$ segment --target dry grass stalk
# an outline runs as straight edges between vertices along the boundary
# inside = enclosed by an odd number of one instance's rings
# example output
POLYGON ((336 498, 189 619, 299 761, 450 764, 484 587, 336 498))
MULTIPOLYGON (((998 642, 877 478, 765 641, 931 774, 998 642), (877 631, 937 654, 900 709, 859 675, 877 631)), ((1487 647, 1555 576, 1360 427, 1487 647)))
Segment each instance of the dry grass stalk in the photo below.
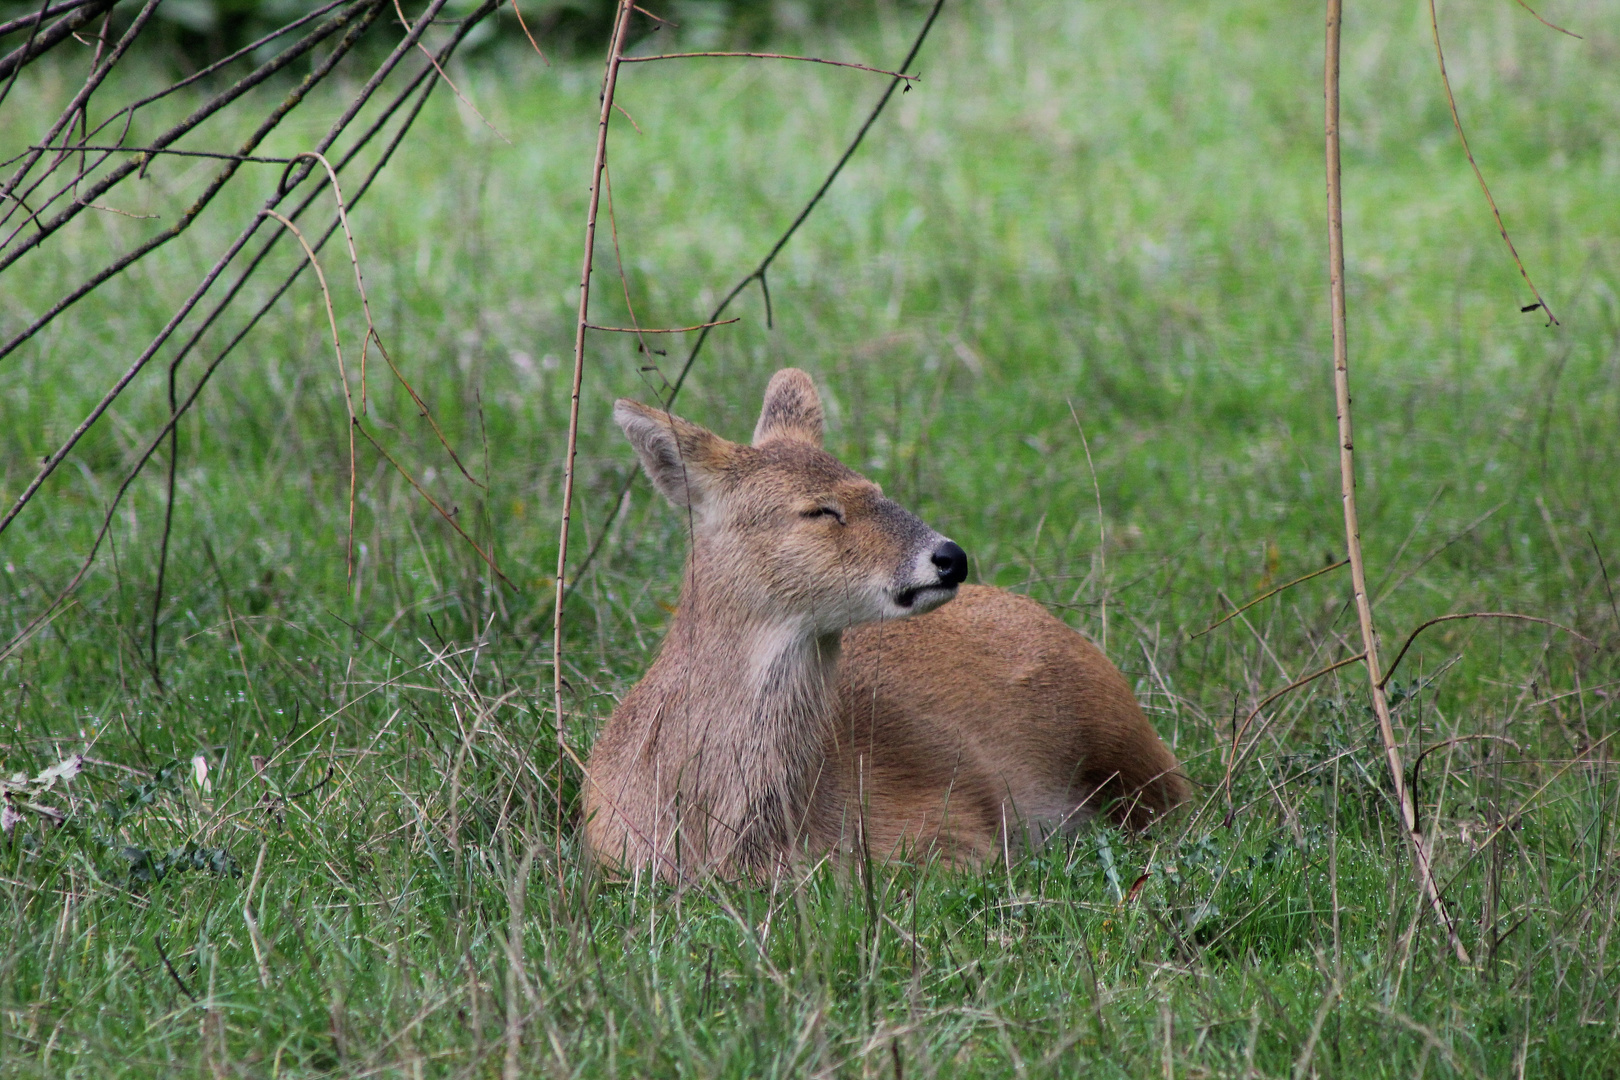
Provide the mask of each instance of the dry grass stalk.
POLYGON ((1357 514, 1346 328, 1339 114, 1339 82, 1342 0, 1328 0, 1325 37, 1325 134, 1331 316, 1336 409, 1338 425, 1341 491, 1353 590, 1373 705, 1405 834, 1411 849, 1414 875, 1437 919, 1445 928, 1456 958, 1465 965, 1472 962, 1446 909, 1434 876, 1428 843, 1417 827, 1416 810, 1405 782, 1404 768, 1380 669, 1375 625, 1367 585, 1357 514))
MULTIPOLYGON (((604 80, 588 203, 575 340, 568 435, 565 460, 553 620, 553 704, 559 754, 556 793, 557 844, 561 845, 562 805, 562 772, 567 749, 563 705, 562 633, 565 581, 578 434, 580 397, 585 351, 594 247, 609 129, 618 73, 628 26, 635 5, 629 0, 620 0, 613 30, 604 80)), ((561 867, 559 846, 558 873, 561 867)))
POLYGON ((357 472, 355 433, 358 423, 350 386, 342 353, 338 327, 328 285, 315 253, 302 233, 291 219, 274 210, 261 210, 261 215, 275 220, 292 233, 301 247, 314 271, 325 303, 348 420, 349 475, 346 562, 348 580, 352 583, 354 578, 354 537, 357 472))

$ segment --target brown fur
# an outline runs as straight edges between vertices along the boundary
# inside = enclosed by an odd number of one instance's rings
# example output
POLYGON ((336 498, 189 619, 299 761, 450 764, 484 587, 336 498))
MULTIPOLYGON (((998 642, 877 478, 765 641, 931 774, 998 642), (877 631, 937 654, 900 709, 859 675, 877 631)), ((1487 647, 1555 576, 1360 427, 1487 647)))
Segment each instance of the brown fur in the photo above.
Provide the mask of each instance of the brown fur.
POLYGON ((1188 787, 1118 671, 1096 647, 1027 598, 988 587, 946 585, 938 554, 948 542, 821 449, 822 409, 810 378, 790 368, 772 378, 752 446, 737 445, 666 413, 621 400, 614 412, 658 490, 691 513, 692 539, 679 607, 654 665, 619 705, 593 748, 585 788, 585 841, 598 861, 627 871, 650 867, 666 878, 762 871, 800 853, 864 848, 877 858, 933 852, 953 861, 974 862, 1074 825, 1106 803, 1114 820, 1138 828, 1185 799, 1188 787))

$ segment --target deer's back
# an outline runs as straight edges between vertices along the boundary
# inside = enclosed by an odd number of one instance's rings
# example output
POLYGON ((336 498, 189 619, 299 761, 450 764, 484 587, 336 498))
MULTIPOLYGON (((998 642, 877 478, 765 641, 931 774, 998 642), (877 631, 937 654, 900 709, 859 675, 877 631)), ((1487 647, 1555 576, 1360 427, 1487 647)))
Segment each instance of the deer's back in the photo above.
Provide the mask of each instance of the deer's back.
POLYGON ((864 821, 873 856, 888 856, 898 848, 935 845, 948 857, 974 861, 1003 847, 1003 821, 1015 845, 1026 832, 1036 837, 1076 824, 1106 804, 1115 820, 1140 827, 1187 796, 1175 759, 1146 718, 1121 673, 1093 644, 1028 598, 986 586, 963 586, 956 599, 923 616, 856 627, 844 633, 834 726, 828 738, 827 775, 819 788, 814 829, 823 841, 847 844, 856 822, 864 821))

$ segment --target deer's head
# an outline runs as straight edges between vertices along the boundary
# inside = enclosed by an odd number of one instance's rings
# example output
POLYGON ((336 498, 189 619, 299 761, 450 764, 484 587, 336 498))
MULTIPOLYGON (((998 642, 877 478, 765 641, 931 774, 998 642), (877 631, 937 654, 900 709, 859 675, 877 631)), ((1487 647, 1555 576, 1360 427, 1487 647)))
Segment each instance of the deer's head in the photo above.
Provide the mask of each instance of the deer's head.
POLYGON ((820 636, 859 624, 926 612, 952 599, 968 570, 964 550, 885 496, 880 488, 823 450, 823 412, 810 376, 796 369, 783 369, 769 383, 751 446, 735 443, 669 413, 621 398, 613 412, 655 486, 672 504, 689 512, 693 545, 691 579, 704 595, 684 598, 682 603, 725 604, 772 623, 795 623, 820 636))

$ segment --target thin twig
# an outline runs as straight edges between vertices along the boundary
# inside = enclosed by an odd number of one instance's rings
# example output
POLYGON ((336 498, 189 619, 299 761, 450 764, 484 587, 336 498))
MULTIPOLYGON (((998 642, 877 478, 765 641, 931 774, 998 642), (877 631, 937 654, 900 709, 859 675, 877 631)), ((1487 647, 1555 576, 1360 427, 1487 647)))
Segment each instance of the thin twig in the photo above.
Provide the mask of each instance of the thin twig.
POLYGON ((604 326, 586 323, 586 328, 590 330, 618 333, 649 334, 670 334, 690 332, 715 326, 726 325, 740 321, 741 316, 725 320, 697 324, 692 326, 671 328, 617 327, 604 326))
POLYGON ((1428 628, 1443 622, 1467 619, 1506 619, 1544 624, 1565 632, 1594 647, 1596 643, 1584 635, 1564 625, 1545 618, 1509 612, 1470 612, 1445 615, 1428 620, 1412 631, 1399 651, 1380 682, 1379 687, 1387 685, 1404 656, 1419 634, 1428 628))
MULTIPOLYGON (((90 0, 92 1, 53 24, 40 35, 31 30, 28 41, 0 59, 0 76, 8 79, 4 91, 0 91, 0 101, 4 100, 21 68, 34 60, 113 7, 116 0, 90 0)), ((36 28, 47 14, 46 4, 42 4, 39 13, 29 19, 36 28)))
POLYGON ((355 433, 358 423, 343 357, 337 323, 329 289, 315 253, 294 222, 275 210, 262 210, 262 214, 278 221, 292 233, 304 251, 317 277, 328 317, 348 419, 349 474, 348 508, 348 523, 346 553, 347 578, 352 587, 354 577, 354 564, 353 560, 357 479, 357 463, 355 433))
POLYGON ((175 968, 162 945, 161 939, 154 936, 154 943, 168 973, 185 996, 194 1003, 197 1001, 195 994, 190 990, 175 968))
MULTIPOLYGON (((329 179, 340 226, 346 240, 367 330, 362 345, 359 367, 360 395, 360 414, 364 415, 366 411, 366 359, 369 345, 376 336, 375 326, 370 310, 354 238, 348 222, 347 214, 337 173, 324 154, 317 151, 306 151, 295 156, 291 161, 312 160, 321 164, 329 179)), ((313 263, 314 253, 310 252, 310 257, 313 263)))
POLYGON ((1436 9, 1434 0, 1428 0, 1431 29, 1440 73, 1451 117, 1468 161, 1490 208, 1498 229, 1523 279, 1535 298, 1535 303, 1521 309, 1527 312, 1539 307, 1546 315, 1551 326, 1560 324, 1531 279, 1506 229, 1503 219, 1469 145, 1463 129, 1447 71, 1439 33, 1436 9))
POLYGON ((128 147, 109 145, 82 145, 75 144, 62 146, 34 145, 27 148, 31 150, 72 153, 89 152, 123 153, 153 155, 165 155, 226 160, 242 162, 286 165, 297 159, 291 158, 257 156, 253 155, 154 147, 128 147))
MULTIPOLYGON (((513 146, 512 142, 490 122, 462 92, 450 78, 438 61, 426 47, 418 41, 416 46, 427 58, 444 81, 460 101, 468 107, 480 121, 499 138, 509 146, 513 146)), ((409 33, 413 29, 412 25, 405 17, 399 0, 393 0, 395 10, 401 23, 409 33)))
POLYGON ((1108 633, 1106 569, 1106 539, 1105 522, 1097 475, 1089 448, 1089 443, 1071 401, 1065 401, 1081 438, 1094 490, 1099 532, 1097 583, 1101 591, 1101 648, 1106 654, 1108 633))
POLYGON ((562 874, 561 855, 562 782, 566 729, 563 705, 562 631, 569 533, 574 482, 580 400, 588 321, 590 286, 598 211, 616 83, 633 4, 630 0, 620 0, 605 71, 587 211, 575 340, 569 423, 563 479, 563 488, 553 616, 553 696, 558 750, 558 774, 555 786, 558 859, 557 873, 562 874))
MULTIPOLYGON (((157 9, 157 0, 149 0, 121 35, 110 54, 103 61, 99 56, 83 84, 39 141, 49 144, 66 131, 70 133, 75 120, 83 117, 91 95, 106 78, 141 32, 157 9)), ((0 216, 0 222, 8 221, 18 208, 29 210, 25 202, 60 164, 71 156, 69 151, 61 151, 42 176, 19 196, 16 188, 46 151, 29 149, 6 164, 25 158, 26 162, 12 174, 0 195, 11 198, 16 204, 0 216)), ((86 174, 81 153, 81 168, 78 176, 41 204, 40 210, 68 190, 73 190, 76 202, 89 200, 94 196, 79 196, 76 182, 86 174)), ((15 236, 31 221, 37 220, 37 212, 30 210, 29 215, 11 235, 15 236)), ((103 38, 109 27, 104 19, 103 38)))
POLYGON ((1606 592, 1617 627, 1620 628, 1620 606, 1617 606, 1615 594, 1610 579, 1605 562, 1594 535, 1588 529, 1588 534, 1594 553, 1598 560, 1606 592))
MULTIPOLYGON (((346 26, 350 28, 332 53, 322 58, 273 111, 239 150, 247 155, 332 70, 381 11, 381 0, 363 0, 363 5, 338 13, 287 49, 193 110, 188 116, 152 140, 152 147, 164 148, 237 99, 305 55, 329 35, 346 26)), ((65 225, 82 210, 84 201, 94 200, 131 175, 143 172, 150 159, 138 153, 89 187, 80 197, 48 221, 39 222, 35 234, 12 246, 16 231, 6 239, 4 253, 0 255, 0 272, 65 225)), ((232 161, 181 218, 187 226, 235 171, 238 162, 232 161)), ((86 284, 93 286, 133 261, 127 256, 86 284)), ((138 257, 173 236, 172 229, 130 253, 138 257)), ((24 334, 9 341, 0 353, 3 357, 39 328, 37 320, 24 334)), ((27 170, 27 165, 8 182, 3 193, 10 194, 27 170)), ((391 55, 378 70, 380 75, 390 71, 397 58, 391 55)), ((376 75, 358 97, 362 102, 370 94, 376 75)), ((54 317, 70 300, 57 304, 45 318, 54 317)), ((72 294, 72 301, 83 295, 83 288, 72 294)), ((346 114, 343 126, 352 118, 346 114)))
POLYGON ((772 53, 724 51, 703 51, 628 57, 623 57, 621 63, 640 63, 663 60, 712 57, 723 58, 747 58, 774 59, 805 62, 855 69, 887 76, 894 79, 914 82, 920 79, 920 75, 910 75, 855 63, 838 61, 815 57, 772 53))
POLYGON ((1325 132, 1331 320, 1342 504, 1353 591, 1374 709, 1399 810, 1411 853, 1414 874, 1438 921, 1443 925, 1458 962, 1468 964, 1472 962, 1438 891, 1425 838, 1417 828, 1415 810, 1406 787, 1401 756, 1379 668, 1377 640, 1360 537, 1356 501, 1345 298, 1340 151, 1339 82, 1342 0, 1328 0, 1325 37, 1325 132))
POLYGON ((634 5, 635 11, 660 24, 674 28, 678 28, 680 24, 666 18, 657 15, 639 5, 634 5))
POLYGON ((511 5, 526 38, 545 64, 550 67, 549 60, 541 49, 527 25, 517 0, 510 0, 511 5))
POLYGON ((462 538, 485 563, 498 578, 515 592, 520 591, 499 568, 490 554, 486 553, 465 531, 456 520, 456 515, 442 506, 416 479, 410 472, 400 465, 365 427, 357 422, 354 427, 384 458, 462 538))
MULTIPOLYGON (((329 0, 329 2, 314 8, 298 18, 280 26, 261 37, 224 56, 183 79, 132 103, 114 112, 83 136, 86 140, 106 129, 121 117, 132 119, 135 112, 141 108, 169 96, 194 83, 203 80, 240 59, 254 54, 271 42, 327 14, 336 8, 346 5, 359 7, 370 0, 329 0)), ((127 135, 128 124, 126 119, 125 131, 127 135)))
MULTIPOLYGON (((264 217, 259 214, 248 223, 151 343, 111 387, 81 423, 54 453, 44 460, 34 478, 0 520, 0 533, 8 527, 65 457, 99 419, 175 331, 255 233, 264 217)), ((353 25, 343 39, 287 97, 255 135, 262 138, 279 118, 301 101, 318 79, 324 77, 350 49, 381 8, 375 0, 367 6, 365 16, 353 25)), ((400 54, 415 42, 408 36, 383 64, 315 148, 323 151, 331 145, 391 69, 400 54)), ((218 191, 236 165, 231 163, 210 186, 210 192, 218 191)), ((272 209, 286 196, 279 188, 270 198, 263 209, 272 209)), ((287 189, 301 181, 314 166, 306 164, 287 189)), ((434 10, 442 6, 447 0, 434 0, 434 10)), ((173 236, 173 229, 162 235, 173 236)))
POLYGON ((1223 783, 1230 803, 1232 781, 1237 764, 1239 745, 1251 722, 1269 705, 1280 698, 1334 671, 1365 659, 1365 653, 1359 653, 1336 662, 1295 680, 1264 698, 1246 717, 1242 723, 1234 728, 1228 765, 1223 783))
MULTIPOLYGON (((730 303, 757 279, 764 288, 766 273, 776 258, 824 197, 884 110, 896 89, 906 84, 899 78, 894 78, 890 83, 823 182, 754 270, 740 280, 720 302, 710 316, 708 321, 718 320, 730 303)), ((905 72, 914 61, 944 5, 944 0, 936 0, 898 71, 905 72)), ((667 409, 672 406, 708 336, 706 329, 694 344, 663 405, 667 409)))
MULTIPOLYGON (((168 379, 171 419, 164 429, 170 440, 168 481, 149 631, 150 667, 155 683, 162 688, 158 651, 158 621, 162 603, 176 489, 176 479, 179 450, 178 421, 195 399, 214 371, 279 300, 309 264, 300 259, 284 279, 212 361, 183 406, 177 402, 177 379, 179 367, 216 321, 227 310, 285 233, 276 229, 170 361, 168 379)), ((384 169, 416 119, 436 83, 428 79, 430 68, 423 68, 393 99, 337 162, 339 173, 348 166, 413 94, 421 94, 348 203, 355 206, 384 169)), ((478 20, 469 16, 439 53, 446 59, 478 20)), ((289 216, 296 221, 320 194, 312 189, 289 216)), ((314 246, 318 253, 339 227, 339 220, 334 218, 314 246)), ((151 447, 127 476, 118 498, 144 466, 151 453, 151 447)), ((487 0, 475 14, 479 20, 488 15, 500 0, 487 0)), ((401 375, 401 380, 415 399, 415 393, 401 375)))
POLYGON ((0 24, 0 36, 5 36, 32 24, 83 6, 92 0, 68 0, 68 2, 46 7, 42 11, 18 17, 0 24))
MULTIPOLYGON (((603 183, 604 193, 607 199, 611 238, 615 259, 615 265, 631 326, 631 331, 637 333, 637 344, 639 352, 650 357, 654 352, 642 336, 639 320, 631 295, 627 276, 625 272, 617 226, 610 166, 604 162, 603 183)), ((593 544, 587 555, 587 564, 601 541, 599 536, 597 544, 593 544)))
POLYGON ((1420 791, 1420 776, 1423 763, 1429 754, 1437 750, 1451 748, 1466 742, 1475 741, 1497 741, 1505 743, 1521 751, 1520 744, 1509 737, 1487 733, 1449 737, 1422 750, 1415 759, 1411 772, 1411 785, 1415 807, 1420 791))
POLYGON ((1206 628, 1191 635, 1188 640, 1193 640, 1208 633, 1260 603, 1294 586, 1349 564, 1349 560, 1345 559, 1331 564, 1272 589, 1239 607, 1206 628))
MULTIPOLYGON (((75 574, 46 607, 0 648, 0 660, 13 655, 27 640, 53 620, 88 573, 111 526, 116 509, 164 439, 174 437, 180 419, 192 408, 213 374, 292 285, 307 264, 302 259, 241 328, 214 357, 187 396, 173 408, 167 422, 139 454, 110 501, 100 528, 75 574)), ((336 165, 341 172, 414 93, 417 99, 349 203, 356 205, 384 169, 420 113, 434 86, 425 67, 384 109, 336 165)), ((388 55, 317 146, 323 149, 331 145, 346 128, 413 43, 409 36, 388 55)), ((197 345, 208 328, 231 303, 269 253, 282 231, 275 231, 179 352, 176 363, 197 345)), ((200 296, 232 260, 262 219, 256 217, 237 242, 218 260, 198 290, 137 362, 137 368, 166 340, 200 296)), ((439 51, 440 61, 446 60, 469 32, 493 11, 499 0, 487 0, 461 22, 453 36, 439 51)), ((353 36, 347 36, 304 82, 307 88, 349 48, 353 36)), ((334 219, 314 247, 318 252, 339 226, 334 219)), ((156 657, 156 620, 161 594, 153 599, 153 662, 156 657)), ((27 501, 30 493, 24 495, 0 524, 2 530, 27 501)), ((290 216, 296 219, 313 201, 318 192, 312 192, 290 216)), ((369 19, 379 8, 375 0, 357 6, 369 19)), ((305 22, 339 5, 333 2, 298 21, 305 22)), ((100 413, 100 409, 69 439, 72 444, 100 413)), ((431 11, 437 11, 446 0, 433 0, 431 11)), ((288 187, 295 186, 304 177, 302 172, 288 187)), ((111 394, 115 397, 132 373, 111 394)), ((278 192, 271 205, 282 197, 278 192)))
POLYGON ((1543 18, 1523 0, 1515 0, 1515 2, 1545 26, 1558 32, 1579 40, 1584 40, 1583 35, 1576 34, 1543 18))

